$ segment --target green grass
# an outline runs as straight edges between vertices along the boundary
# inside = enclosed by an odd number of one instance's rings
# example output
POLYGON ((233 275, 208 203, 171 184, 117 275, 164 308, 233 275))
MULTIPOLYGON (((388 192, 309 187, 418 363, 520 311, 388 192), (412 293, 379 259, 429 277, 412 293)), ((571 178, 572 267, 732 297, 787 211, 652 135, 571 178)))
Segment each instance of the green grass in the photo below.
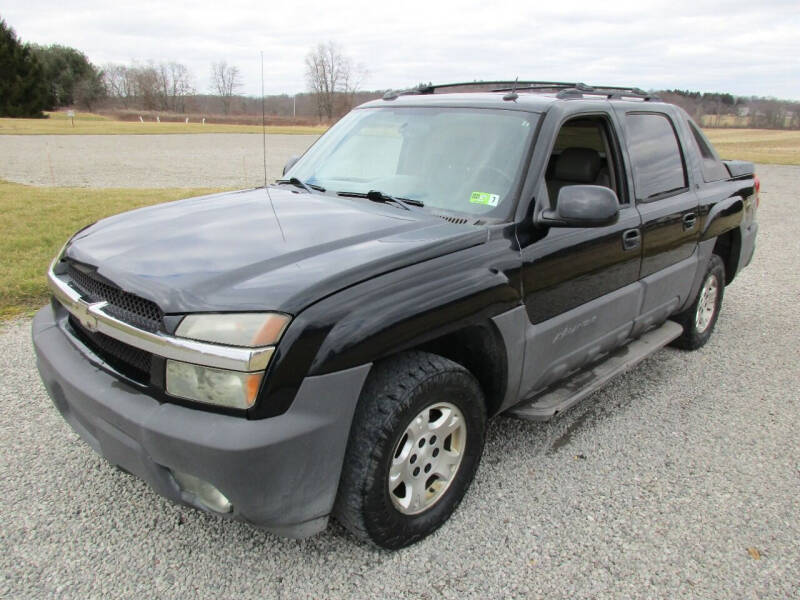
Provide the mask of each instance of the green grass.
MULTIPOLYGON (((159 123, 150 121, 144 123, 114 120, 105 116, 89 113, 76 113, 74 126, 64 112, 48 113, 49 118, 41 119, 0 118, 0 135, 77 135, 154 134, 217 133, 262 133, 261 125, 209 124, 204 125, 199 122, 182 123, 168 122, 159 123)), ((320 134, 327 130, 327 126, 266 126, 267 134, 320 134)))
POLYGON ((0 213, 3 217, 0 225, 0 320, 29 314, 44 304, 49 296, 45 280, 46 269, 55 254, 69 237, 82 227, 103 217, 140 207, 218 191, 209 189, 101 189, 34 187, 0 181, 0 213))
POLYGON ((736 159, 762 163, 793 165, 800 165, 800 131, 794 130, 731 129, 717 129, 709 128, 703 130, 723 159, 736 159))

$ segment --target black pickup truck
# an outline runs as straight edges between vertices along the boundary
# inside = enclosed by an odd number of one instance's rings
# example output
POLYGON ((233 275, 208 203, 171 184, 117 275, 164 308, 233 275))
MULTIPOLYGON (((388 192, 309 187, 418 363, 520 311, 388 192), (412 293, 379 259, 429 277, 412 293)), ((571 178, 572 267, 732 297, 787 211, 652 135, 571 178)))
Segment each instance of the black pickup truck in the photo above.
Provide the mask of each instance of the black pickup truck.
POLYGON ((481 458, 487 419, 501 412, 538 420, 551 418, 667 343, 689 350, 703 346, 714 329, 725 289, 754 255, 759 184, 752 163, 722 160, 687 113, 637 89, 539 82, 433 86, 393 93, 358 107, 338 122, 271 186, 179 201, 106 218, 73 235, 47 272, 54 299, 33 320, 33 336, 41 375, 57 409, 90 447, 172 500, 297 537, 321 532, 332 515, 359 538, 387 548, 400 548, 429 534, 449 518, 468 488, 481 458))

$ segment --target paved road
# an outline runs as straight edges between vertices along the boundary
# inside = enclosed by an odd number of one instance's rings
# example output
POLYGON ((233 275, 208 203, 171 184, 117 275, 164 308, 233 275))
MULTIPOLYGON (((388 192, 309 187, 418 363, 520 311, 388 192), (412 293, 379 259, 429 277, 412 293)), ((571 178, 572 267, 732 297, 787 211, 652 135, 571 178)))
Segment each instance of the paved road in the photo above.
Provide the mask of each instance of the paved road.
POLYGON ((678 598, 783 599, 800 597, 800 339, 798 258, 800 254, 799 167, 764 167, 759 247, 753 265, 727 290, 719 325, 709 345, 694 354, 666 348, 558 420, 544 426, 500 417, 490 427, 485 457, 474 485, 452 520, 433 536, 406 550, 389 554, 358 544, 338 526, 304 542, 287 540, 167 502, 131 476, 114 469, 82 443, 55 412, 37 379, 26 320, 6 326, 0 336, 0 540, 0 597, 229 598, 459 598, 516 597, 545 598, 678 598))
MULTIPOLYGON (((212 187, 243 188, 263 185, 264 177, 262 136, 254 134, 176 134, 172 135, 0 135, 0 179, 28 184, 51 186, 150 188, 177 187, 212 187)), ((301 154, 317 139, 316 135, 276 135, 267 135, 267 155, 268 177, 270 181, 279 177, 288 157, 301 154)))

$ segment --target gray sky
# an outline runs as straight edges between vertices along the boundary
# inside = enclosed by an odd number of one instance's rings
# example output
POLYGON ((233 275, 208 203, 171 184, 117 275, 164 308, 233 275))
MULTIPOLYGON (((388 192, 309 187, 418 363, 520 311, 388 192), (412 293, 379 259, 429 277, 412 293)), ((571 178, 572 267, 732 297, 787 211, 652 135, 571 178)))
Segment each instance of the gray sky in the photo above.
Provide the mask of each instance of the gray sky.
POLYGON ((158 2, 146 0, 70 0, 64 1, 14 0, 0 14, 25 42, 65 44, 82 50, 93 63, 174 60, 189 66, 198 92, 208 91, 210 62, 224 60, 241 68, 245 94, 260 95, 259 52, 264 51, 266 93, 304 91, 304 55, 320 41, 334 40, 369 72, 361 88, 374 89, 411 86, 421 81, 443 82, 482 79, 535 79, 729 92, 740 95, 766 95, 800 100, 800 0, 704 1, 700 0, 575 2, 557 0, 521 2, 408 0, 404 2, 368 1, 333 2, 293 0, 277 3, 234 0, 207 2, 158 2))

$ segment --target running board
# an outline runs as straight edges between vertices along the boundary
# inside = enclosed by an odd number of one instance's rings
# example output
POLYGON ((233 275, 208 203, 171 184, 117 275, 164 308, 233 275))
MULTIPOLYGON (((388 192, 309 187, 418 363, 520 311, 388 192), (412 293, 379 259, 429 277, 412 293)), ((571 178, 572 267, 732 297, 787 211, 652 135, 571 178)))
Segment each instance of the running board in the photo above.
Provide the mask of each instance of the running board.
POLYGON ((529 399, 510 409, 507 414, 529 420, 544 421, 569 408, 603 386, 613 377, 628 370, 681 335, 683 329, 679 324, 668 320, 658 328, 645 333, 639 338, 611 352, 605 360, 578 371, 529 399))

